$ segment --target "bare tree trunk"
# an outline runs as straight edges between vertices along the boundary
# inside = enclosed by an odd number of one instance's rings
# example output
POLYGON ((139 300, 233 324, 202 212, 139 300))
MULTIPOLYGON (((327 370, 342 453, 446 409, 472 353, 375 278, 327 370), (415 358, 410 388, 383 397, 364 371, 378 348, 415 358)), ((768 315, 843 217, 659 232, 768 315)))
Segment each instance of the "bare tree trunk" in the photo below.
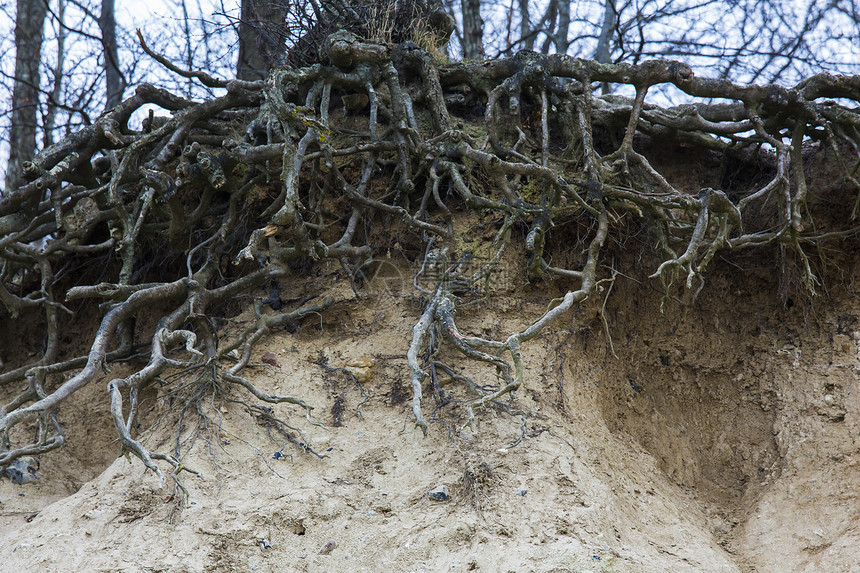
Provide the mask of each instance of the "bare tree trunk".
POLYGON ((115 0, 101 0, 101 12, 98 22, 101 33, 104 52, 104 64, 106 79, 106 111, 120 103, 125 87, 125 80, 120 71, 116 35, 115 10, 115 0))
POLYGON ((615 0, 605 0, 604 9, 604 17, 595 54, 596 61, 603 63, 609 63, 611 55, 610 44, 610 40, 617 21, 617 13, 615 7, 615 0))
MULTIPOLYGON (((601 63, 610 63, 611 57, 610 41, 617 22, 617 12, 615 6, 615 0, 605 0, 605 7, 603 23, 601 29, 595 56, 595 60, 601 63)), ((607 94, 611 92, 611 84, 604 81, 601 85, 602 93, 607 94)))
POLYGON ((480 0, 462 0, 463 34, 463 58, 467 60, 472 60, 483 59, 485 55, 483 44, 483 21, 480 14, 480 0))
POLYGON ((558 28, 555 37, 555 44, 556 52, 562 54, 567 52, 569 40, 570 16, 570 0, 557 0, 558 18, 558 28))
POLYGON ((53 70, 53 87, 47 102, 44 122, 44 147, 53 146, 57 111, 62 99, 62 94, 64 74, 66 26, 64 21, 65 7, 65 0, 58 0, 57 10, 55 16, 57 23, 56 33, 57 53, 55 66, 53 70))
POLYGON ((544 40, 540 48, 542 53, 548 53, 550 46, 554 44, 556 40, 553 31, 559 11, 559 0, 550 0, 547 4, 544 14, 537 19, 533 26, 529 9, 529 0, 518 0, 520 15, 520 30, 519 49, 534 50, 539 36, 544 34, 544 40))
POLYGON ((271 68, 284 53, 284 24, 289 0, 241 0, 241 18, 239 26, 239 52, 237 66, 237 79, 254 80, 265 78, 271 68))
POLYGON ((532 33, 530 25, 529 4, 528 0, 519 0, 519 4, 521 20, 520 33, 520 43, 522 49, 530 50, 533 49, 535 37, 532 33))
MULTIPOLYGON (((178 0, 178 4, 182 11, 183 23, 183 29, 185 45, 185 60, 184 64, 187 70, 194 69, 193 61, 192 34, 191 36, 190 20, 186 0, 178 0)), ((188 78, 186 85, 186 97, 191 98, 194 84, 194 78, 188 78)))
POLYGON ((555 29, 559 14, 558 15, 559 0, 552 0, 548 3, 545 15, 535 27, 534 34, 536 38, 541 31, 546 36, 539 50, 543 54, 550 54, 550 47, 555 45, 558 40, 557 36, 553 32, 555 29))
POLYGON ((34 157, 36 146, 37 114, 39 99, 39 69, 44 23, 48 7, 44 0, 17 0, 17 12, 15 34, 16 56, 14 85, 12 100, 12 113, 10 135, 10 151, 5 182, 5 193, 9 193, 21 184, 23 164, 34 157))

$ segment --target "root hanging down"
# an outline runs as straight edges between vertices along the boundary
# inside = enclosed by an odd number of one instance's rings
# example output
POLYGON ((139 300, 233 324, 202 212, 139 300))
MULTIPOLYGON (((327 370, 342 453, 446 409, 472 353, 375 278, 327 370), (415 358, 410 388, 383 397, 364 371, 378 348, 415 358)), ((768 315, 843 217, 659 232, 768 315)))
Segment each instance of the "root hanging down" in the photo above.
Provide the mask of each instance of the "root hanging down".
MULTIPOLYGON (((300 397, 268 394, 244 376, 258 342, 273 331, 325 314, 346 302, 326 293, 284 309, 279 295, 257 300, 254 324, 233 338, 221 331, 227 304, 275 284, 289 290, 289 278, 334 262, 354 291, 374 257, 407 240, 423 257, 413 285, 424 306, 404 347, 411 379, 414 422, 427 435, 423 389, 443 345, 470 364, 491 366, 499 380, 497 388, 471 387, 479 395, 464 404, 464 425, 471 425, 478 409, 510 395, 527 382, 522 358, 529 342, 596 291, 610 244, 622 245, 633 227, 648 245, 650 278, 658 289, 702 289, 709 264, 720 251, 775 247, 798 264, 802 284, 812 293, 819 280, 810 253, 825 244, 857 240, 860 150, 860 78, 818 74, 793 87, 748 85, 696 77, 684 63, 665 61, 611 64, 526 52, 492 61, 443 63, 411 41, 395 45, 371 43, 341 29, 328 37, 322 59, 312 66, 275 68, 266 82, 228 81, 171 67, 224 93, 199 103, 148 85, 85 128, 44 151, 25 167, 26 184, 0 197, 0 321, 26 320, 38 325, 41 350, 33 359, 5 366, 0 381, 9 397, 0 410, 0 467, 24 456, 44 454, 65 444, 61 405, 113 362, 135 360, 137 370, 106 384, 120 444, 161 479, 167 466, 175 480, 184 467, 174 453, 150 452, 134 435, 141 391, 156 382, 203 370, 222 395, 251 394, 250 401, 296 406, 311 424, 313 406, 300 397), (503 260, 525 281, 559 281, 567 292, 524 329, 496 340, 472 335, 457 320, 457 310, 483 292, 503 260), (689 149, 714 160, 755 170, 761 177, 748 186, 729 185, 730 177, 701 188, 679 187, 649 159, 660 147, 689 149), (840 181, 827 183, 827 201, 838 206, 839 216, 814 219, 823 184, 810 181, 805 159, 814 152, 829 156, 840 181), (463 214, 480 217, 495 236, 486 257, 474 257, 465 246, 476 239, 472 229, 462 227, 463 214), (649 95, 668 86, 683 93, 689 103, 664 109, 650 102, 649 95), (636 97, 596 96, 593 87, 605 83, 627 86, 636 97), (73 323, 78 330, 96 316, 81 346, 69 342, 73 323), (136 131, 129 120, 145 106, 156 108, 136 131), (33 437, 15 429, 36 425, 33 437)), ((279 431, 293 431, 282 420, 279 431)))

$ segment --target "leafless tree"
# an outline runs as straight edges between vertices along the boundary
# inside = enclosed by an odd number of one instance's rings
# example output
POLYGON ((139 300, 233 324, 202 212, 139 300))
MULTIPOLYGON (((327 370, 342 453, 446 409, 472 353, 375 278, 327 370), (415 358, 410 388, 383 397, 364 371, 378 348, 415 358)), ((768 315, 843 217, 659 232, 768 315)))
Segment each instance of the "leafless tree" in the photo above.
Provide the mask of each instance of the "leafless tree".
POLYGON ((599 62, 608 64, 611 60, 611 51, 610 47, 612 35, 616 29, 617 18, 617 14, 615 6, 616 0, 605 0, 603 18, 597 42, 597 47, 595 51, 594 59, 599 62))
POLYGON ((106 110, 114 107, 121 101, 126 82, 120 69, 116 31, 115 10, 115 0, 101 0, 101 11, 98 21, 99 28, 101 32, 101 41, 104 53, 104 62, 106 89, 106 110))
POLYGON ((51 19, 55 25, 56 60, 51 72, 52 88, 46 99, 45 111, 43 123, 44 129, 44 147, 49 147, 54 144, 56 122, 63 97, 65 57, 66 28, 64 24, 64 17, 66 4, 65 0, 58 0, 57 10, 51 19))
POLYGON ((569 54, 578 57, 594 58, 603 62, 638 62, 651 58, 683 58, 699 72, 744 81, 798 81, 800 77, 826 69, 851 74, 860 71, 856 48, 860 43, 857 6, 854 0, 818 0, 805 4, 767 0, 582 0, 575 1, 482 0, 482 10, 486 15, 484 42, 487 53, 506 55, 522 49, 569 54))
POLYGON ((47 13, 46 0, 18 0, 15 30, 15 66, 9 146, 10 151, 5 180, 5 193, 10 193, 20 184, 24 163, 32 159, 36 150, 37 120, 40 97, 40 77, 39 70, 45 18, 47 13))
POLYGON ((480 11, 480 0, 462 0, 462 19, 463 57, 466 59, 481 59, 484 57, 483 36, 483 21, 480 11))
POLYGON ((284 44, 286 21, 290 0, 242 0, 241 5, 241 13, 238 32, 238 43, 237 78, 244 80, 258 80, 266 77, 273 64, 281 59, 286 48, 284 44))

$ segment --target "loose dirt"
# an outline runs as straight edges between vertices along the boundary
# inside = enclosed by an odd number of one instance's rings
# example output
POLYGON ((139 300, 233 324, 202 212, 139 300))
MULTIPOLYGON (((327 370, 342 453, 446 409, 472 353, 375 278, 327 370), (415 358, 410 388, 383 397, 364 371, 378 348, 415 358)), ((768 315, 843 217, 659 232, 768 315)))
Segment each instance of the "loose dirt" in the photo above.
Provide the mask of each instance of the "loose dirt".
MULTIPOLYGON (((521 420, 497 405, 479 411, 472 429, 461 430, 468 391, 462 381, 440 374, 441 389, 455 401, 434 410, 432 386, 424 387, 430 435, 424 438, 413 423, 406 348, 421 302, 396 280, 415 271, 394 255, 357 301, 346 286, 333 292, 347 303, 268 339, 256 350, 253 382, 266 392, 297 395, 316 406, 313 417, 327 427, 311 425, 297 408, 279 404, 272 412, 295 428, 324 459, 298 449, 238 404, 211 399, 204 407, 205 421, 187 412, 180 435, 185 465, 201 475, 182 474, 190 497, 182 505, 169 479, 163 490, 137 459, 119 457, 103 381, 92 385, 61 408, 70 446, 42 458, 39 482, 22 486, 0 481, 0 551, 3 571, 219 571, 765 572, 860 571, 860 450, 860 393, 856 388, 860 358, 860 298, 847 286, 836 286, 811 301, 781 296, 771 263, 736 259, 715 261, 706 287, 692 305, 664 299, 638 276, 618 275, 608 299, 588 301, 574 316, 525 346, 526 384, 511 405, 526 412, 527 434, 517 446, 521 420)), ((560 282, 531 287, 512 279, 492 301, 460 311, 457 322, 464 332, 499 337, 523 328, 570 286, 560 282)), ((151 451, 172 452, 176 441, 177 406, 159 390, 144 405, 140 438, 151 451)), ((441 358, 478 384, 494 384, 492 371, 449 353, 441 358)), ((845 262, 838 285, 851 285, 860 277, 853 261, 845 262)), ((333 266, 314 280, 330 286, 339 270, 333 266)), ((240 329, 247 313, 232 318, 227 328, 240 329)))

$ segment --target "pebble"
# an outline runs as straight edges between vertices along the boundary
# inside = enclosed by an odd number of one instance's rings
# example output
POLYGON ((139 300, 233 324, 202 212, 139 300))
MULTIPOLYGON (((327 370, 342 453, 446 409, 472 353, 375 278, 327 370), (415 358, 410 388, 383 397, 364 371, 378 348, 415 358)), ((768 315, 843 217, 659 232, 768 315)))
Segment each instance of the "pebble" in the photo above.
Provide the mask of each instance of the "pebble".
POLYGON ((326 555, 332 552, 337 546, 336 540, 328 540, 319 552, 320 555, 326 555))
POLYGON ((450 499, 450 497, 447 492, 447 487, 444 485, 429 492, 428 491, 428 496, 432 499, 436 501, 446 501, 450 499))

